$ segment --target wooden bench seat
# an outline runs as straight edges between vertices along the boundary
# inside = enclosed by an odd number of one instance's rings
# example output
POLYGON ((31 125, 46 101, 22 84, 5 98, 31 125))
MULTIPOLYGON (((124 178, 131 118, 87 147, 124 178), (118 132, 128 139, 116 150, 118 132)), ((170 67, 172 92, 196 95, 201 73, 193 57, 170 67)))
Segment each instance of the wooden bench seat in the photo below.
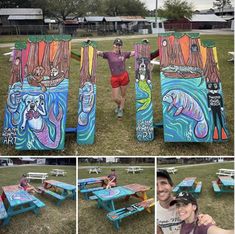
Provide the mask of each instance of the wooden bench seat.
POLYGON ((212 183, 213 189, 215 193, 220 193, 221 191, 221 190, 216 181, 212 181, 212 183))
POLYGON ((101 190, 105 188, 101 187, 95 187, 93 188, 89 188, 80 190, 81 193, 84 194, 84 199, 86 200, 90 199, 88 197, 88 193, 92 193, 90 192, 101 190))
POLYGON ((176 186, 172 191, 172 192, 177 193, 179 191, 180 187, 178 186, 176 186))
POLYGON ((202 187, 202 182, 201 181, 197 183, 195 188, 194 193, 195 197, 198 198, 200 193, 201 193, 202 187))
POLYGON ((4 204, 0 195, 0 220, 2 220, 8 217, 4 204))
POLYGON ((120 228, 120 221, 124 218, 129 217, 127 216, 133 215, 142 211, 153 206, 154 206, 154 199, 152 198, 147 200, 146 200, 132 205, 126 208, 122 208, 108 213, 107 216, 108 219, 113 222, 113 223, 117 230, 120 228))
POLYGON ((30 196, 34 199, 36 200, 33 201, 35 205, 39 208, 42 208, 46 206, 45 203, 44 203, 40 200, 34 196, 32 195, 30 196))
POLYGON ((198 182, 194 191, 194 193, 200 193, 202 189, 202 182, 198 182))
POLYGON ((97 196, 93 195, 94 196, 91 196, 90 195, 89 200, 97 200, 98 199, 97 196))
POLYGON ((49 195, 57 199, 58 200, 56 204, 56 205, 60 205, 63 200, 65 200, 65 197, 50 190, 48 190, 43 187, 38 187, 39 190, 43 192, 42 193, 48 194, 49 195))

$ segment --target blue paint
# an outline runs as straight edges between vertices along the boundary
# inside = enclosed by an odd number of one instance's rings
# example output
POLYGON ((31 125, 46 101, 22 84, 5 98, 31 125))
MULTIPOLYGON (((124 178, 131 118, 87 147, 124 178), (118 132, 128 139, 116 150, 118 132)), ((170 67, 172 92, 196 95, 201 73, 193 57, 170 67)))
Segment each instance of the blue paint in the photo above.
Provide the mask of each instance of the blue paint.
POLYGON ((85 144, 93 144, 95 139, 95 130, 96 110, 96 84, 93 84, 89 82, 86 82, 83 88, 80 88, 79 93, 78 115, 77 136, 77 143, 82 145, 85 144))

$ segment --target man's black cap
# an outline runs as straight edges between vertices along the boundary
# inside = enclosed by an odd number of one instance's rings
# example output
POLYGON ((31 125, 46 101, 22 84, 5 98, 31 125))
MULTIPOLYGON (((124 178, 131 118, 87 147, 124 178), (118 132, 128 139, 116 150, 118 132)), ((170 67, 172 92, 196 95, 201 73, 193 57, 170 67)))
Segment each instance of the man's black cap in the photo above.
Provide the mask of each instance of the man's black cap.
POLYGON ((157 169, 157 177, 161 177, 166 178, 171 186, 173 186, 173 183, 171 178, 168 172, 166 171, 168 170, 161 169, 157 169))
POLYGON ((123 41, 119 38, 116 38, 113 43, 114 45, 121 46, 123 45, 123 41))
POLYGON ((195 204, 193 205, 197 205, 197 201, 195 197, 190 193, 186 192, 179 192, 181 193, 177 194, 176 199, 170 202, 170 206, 174 206, 173 205, 180 202, 186 204, 186 205, 190 203, 195 204))

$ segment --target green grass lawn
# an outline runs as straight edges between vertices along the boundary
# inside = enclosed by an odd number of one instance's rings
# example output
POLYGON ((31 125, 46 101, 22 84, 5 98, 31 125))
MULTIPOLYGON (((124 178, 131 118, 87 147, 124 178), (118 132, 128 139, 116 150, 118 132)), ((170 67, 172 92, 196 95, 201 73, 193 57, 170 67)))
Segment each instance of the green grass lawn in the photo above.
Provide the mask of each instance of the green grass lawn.
MULTIPOLYGON (((89 201, 84 200, 79 192, 78 209, 78 232, 81 233, 94 234, 92 233, 107 234, 115 234, 117 233, 112 223, 106 218, 107 212, 103 209, 97 207, 97 202, 88 200, 89 201)), ((145 211, 139 213, 135 215, 130 216, 122 220, 120 232, 123 234, 131 233, 150 234, 154 233, 154 209, 153 212, 150 214, 145 211)), ((125 168, 116 168, 116 173, 118 177, 117 181, 119 186, 135 183, 143 184, 151 187, 151 189, 147 192, 148 198, 154 197, 155 184, 154 179, 154 168, 145 168, 143 173, 133 174, 127 174, 125 168)), ((106 176, 110 174, 110 168, 102 168, 102 173, 98 174, 89 174, 87 169, 78 169, 78 179, 93 177, 106 176)), ((126 207, 139 201, 135 198, 130 198, 129 201, 124 201, 124 199, 120 199, 115 202, 115 209, 126 207)))
POLYGON ((216 222, 216 224, 222 228, 227 229, 234 229, 234 193, 223 193, 220 197, 216 197, 211 184, 211 181, 215 180, 219 177, 216 174, 220 168, 234 169, 234 162, 228 162, 226 163, 222 163, 203 165, 197 165, 192 167, 178 168, 177 174, 171 175, 174 184, 176 185, 180 182, 186 177, 197 177, 197 181, 202 181, 202 191, 200 195, 198 200, 199 208, 200 213, 205 213, 211 215, 216 222))
MULTIPOLYGON (((201 35, 202 40, 211 40, 215 41, 217 47, 221 77, 223 88, 225 108, 227 116, 227 121, 231 137, 230 141, 226 143, 164 143, 163 134, 163 129, 157 129, 155 140, 148 143, 141 143, 136 140, 135 131, 136 124, 135 117, 135 113, 134 62, 134 58, 129 59, 126 64, 131 80, 128 91, 125 110, 124 117, 121 121, 117 119, 114 113, 115 106, 111 99, 111 87, 109 82, 110 74, 107 61, 100 58, 98 59, 97 74, 97 98, 96 129, 95 144, 87 146, 80 146, 76 144, 76 134, 67 134, 65 141, 65 149, 59 152, 55 151, 42 152, 24 151, 18 152, 13 148, 0 145, 0 154, 5 155, 96 155, 234 155, 234 114, 234 76, 233 72, 234 64, 227 61, 228 57, 228 51, 233 51, 233 36, 201 35)), ((79 63, 73 59, 71 62, 71 68, 69 96, 67 118, 67 127, 76 127, 77 123, 78 98, 79 76, 79 63)), ((0 88, 0 108, 2 111, 0 117, 0 126, 3 126, 4 110, 7 96, 8 82, 10 75, 10 64, 7 57, 2 55, 4 52, 8 52, 9 48, 2 48, 0 52, 1 76, 2 84, 0 88)), ((153 71, 153 95, 154 117, 156 123, 162 121, 162 109, 160 93, 160 87, 159 68, 155 67, 153 71)), ((98 41, 98 50, 112 50, 112 40, 98 41)), ((124 39, 124 50, 133 50, 134 44, 141 39, 124 39)), ((156 38, 149 38, 152 50, 157 49, 157 43, 156 38)), ((72 43, 72 50, 80 53, 80 43, 72 43)))
MULTIPOLYGON (((20 233, 24 234, 29 233, 39 233, 52 234, 63 233, 72 234, 76 233, 76 201, 69 199, 63 201, 60 207, 55 205, 55 201, 53 198, 39 194, 34 195, 45 203, 46 207, 42 208, 39 216, 34 215, 34 213, 30 211, 13 217, 10 222, 10 224, 4 227, 1 227, 0 233, 13 234, 20 233)), ((76 183, 76 166, 46 166, 27 166, 8 168, 9 167, 0 168, 0 192, 2 195, 2 186, 13 185, 18 184, 20 178, 23 173, 32 172, 45 172, 49 173, 53 168, 63 169, 67 172, 66 176, 55 177, 49 175, 48 179, 52 179, 75 185, 76 183)), ((40 180, 33 180, 30 182, 34 187, 41 186, 40 180)))

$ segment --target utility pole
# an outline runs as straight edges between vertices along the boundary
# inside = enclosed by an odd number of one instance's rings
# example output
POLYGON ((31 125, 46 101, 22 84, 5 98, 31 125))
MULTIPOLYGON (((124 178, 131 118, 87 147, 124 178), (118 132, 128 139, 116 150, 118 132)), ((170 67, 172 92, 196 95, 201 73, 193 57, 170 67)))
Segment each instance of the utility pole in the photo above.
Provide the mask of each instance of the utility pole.
POLYGON ((155 19, 156 31, 157 37, 158 35, 158 25, 157 14, 158 4, 158 0, 156 0, 156 4, 155 15, 155 19))

